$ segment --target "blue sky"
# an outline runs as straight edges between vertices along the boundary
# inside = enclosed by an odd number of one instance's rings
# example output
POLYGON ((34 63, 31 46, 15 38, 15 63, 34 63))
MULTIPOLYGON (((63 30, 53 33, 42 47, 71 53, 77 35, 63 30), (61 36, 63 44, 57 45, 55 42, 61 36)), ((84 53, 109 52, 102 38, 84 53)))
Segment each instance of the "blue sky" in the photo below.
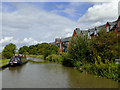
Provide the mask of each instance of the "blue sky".
POLYGON ((89 0, 89 2, 3 2, 2 5, 2 13, 0 10, 0 15, 2 15, 2 20, 0 17, 0 19, 2 22, 1 26, 0 27, 2 27, 2 31, 0 31, 0 35, 2 32, 2 39, 0 36, 0 44, 2 44, 2 47, 0 47, 0 50, 2 50, 6 44, 12 43, 16 44, 18 48, 24 45, 28 46, 31 45, 39 43, 48 42, 54 42, 55 38, 64 38, 72 35, 75 28, 80 28, 81 30, 85 30, 90 28, 94 28, 96 26, 102 25, 106 23, 108 21, 114 21, 117 19, 118 15, 118 9, 117 4, 118 6, 118 0, 113 0, 113 2, 105 3, 97 3, 92 2, 89 0))
MULTIPOLYGON (((89 8, 93 6, 93 4, 92 3, 82 2, 76 2, 78 3, 74 2, 72 4, 69 2, 27 2, 25 3, 33 6, 39 9, 41 9, 41 8, 46 11, 48 12, 57 11, 57 14, 68 18, 72 20, 77 21, 80 17, 84 15, 88 9, 89 8), (75 10, 74 12, 73 10, 73 15, 69 15, 69 14, 62 11, 66 9, 67 8, 74 8, 75 10)), ((4 8, 2 8, 3 12, 13 12, 17 10, 17 8, 13 5, 14 4, 9 2, 5 2, 2 4, 4 8)))

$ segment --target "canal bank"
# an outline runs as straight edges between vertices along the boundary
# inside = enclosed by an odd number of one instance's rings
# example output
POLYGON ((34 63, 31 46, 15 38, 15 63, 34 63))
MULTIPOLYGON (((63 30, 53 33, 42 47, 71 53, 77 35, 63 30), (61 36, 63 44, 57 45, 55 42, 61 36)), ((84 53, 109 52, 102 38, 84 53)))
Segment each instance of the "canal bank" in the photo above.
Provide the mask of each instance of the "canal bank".
MULTIPOLYGON (((120 65, 118 64, 113 63, 103 64, 104 63, 98 64, 93 64, 89 63, 83 64, 80 62, 79 61, 75 63, 69 59, 68 60, 67 53, 61 53, 60 55, 56 55, 54 54, 47 56, 45 61, 53 62, 61 64, 65 65, 63 66, 73 67, 77 69, 82 72, 85 71, 98 77, 104 77, 108 79, 112 79, 113 80, 118 81, 120 80, 119 75, 119 70, 118 72, 119 68, 118 68, 120 65)), ((30 57, 37 58, 39 59, 43 56, 41 55, 30 55, 30 57)))
POLYGON ((10 59, 1 59, 0 62, 0 69, 5 68, 10 65, 9 64, 10 59))
POLYGON ((20 66, 14 67, 8 67, 6 68, 2 71, 0 73, 2 72, 2 87, 5 88, 118 88, 118 83, 112 80, 100 77, 99 78, 85 72, 82 73, 75 69, 70 67, 66 67, 60 64, 58 64, 51 62, 45 62, 44 64, 44 60, 31 58, 34 62, 36 61, 36 63, 31 62, 29 62, 20 66), (41 63, 37 63, 38 62, 43 62, 41 63))

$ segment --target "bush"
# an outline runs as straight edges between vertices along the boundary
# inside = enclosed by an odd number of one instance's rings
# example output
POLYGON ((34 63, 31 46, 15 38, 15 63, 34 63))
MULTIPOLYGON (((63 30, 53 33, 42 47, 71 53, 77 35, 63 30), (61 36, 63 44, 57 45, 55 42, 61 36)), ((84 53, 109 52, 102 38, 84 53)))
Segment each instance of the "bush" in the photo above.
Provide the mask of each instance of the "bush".
POLYGON ((118 43, 118 39, 117 35, 114 35, 116 34, 112 31, 108 33, 102 31, 98 33, 100 34, 99 35, 93 38, 91 39, 93 40, 90 40, 89 50, 92 55, 93 55, 94 59, 95 61, 95 59, 98 60, 99 59, 98 56, 101 58, 101 62, 105 63, 106 61, 107 60, 111 62, 113 59, 113 61, 118 58, 120 58, 120 53, 119 55, 120 50, 120 46, 119 48, 117 41, 118 43))
POLYGON ((119 76, 118 71, 118 66, 115 64, 96 64, 98 65, 94 64, 90 65, 91 64, 86 64, 84 67, 87 72, 92 73, 95 75, 105 77, 111 79, 118 80, 118 74, 119 76))
POLYGON ((46 57, 46 60, 51 61, 52 61, 52 55, 50 55, 46 57))
POLYGON ((62 63, 63 61, 63 57, 61 55, 57 55, 53 54, 48 56, 47 55, 46 60, 55 62, 62 63))
POLYGON ((77 69, 80 69, 81 65, 82 67, 82 62, 80 61, 74 61, 73 64, 74 67, 77 67, 77 69))
POLYGON ((89 41, 87 36, 79 35, 77 36, 79 37, 75 37, 71 40, 68 52, 69 54, 69 59, 70 57, 72 61, 73 59, 73 63, 78 62, 82 62, 84 64, 88 62, 91 62, 92 63, 91 59, 92 61, 91 57, 92 59, 92 56, 89 51, 89 47, 88 49, 89 43, 91 41, 89 41))
POLYGON ((43 59, 44 61, 44 56, 42 55, 28 55, 28 57, 36 58, 43 59))

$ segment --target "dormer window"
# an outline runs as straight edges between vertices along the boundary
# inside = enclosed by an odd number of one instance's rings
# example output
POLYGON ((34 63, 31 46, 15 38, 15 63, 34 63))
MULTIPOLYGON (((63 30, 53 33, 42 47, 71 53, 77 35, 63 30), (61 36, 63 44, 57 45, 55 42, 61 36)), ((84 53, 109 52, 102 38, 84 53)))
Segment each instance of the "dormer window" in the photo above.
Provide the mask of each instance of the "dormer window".
POLYGON ((97 30, 95 26, 94 36, 95 35, 97 35, 97 30))
POLYGON ((107 26, 107 32, 109 32, 109 26, 107 26))

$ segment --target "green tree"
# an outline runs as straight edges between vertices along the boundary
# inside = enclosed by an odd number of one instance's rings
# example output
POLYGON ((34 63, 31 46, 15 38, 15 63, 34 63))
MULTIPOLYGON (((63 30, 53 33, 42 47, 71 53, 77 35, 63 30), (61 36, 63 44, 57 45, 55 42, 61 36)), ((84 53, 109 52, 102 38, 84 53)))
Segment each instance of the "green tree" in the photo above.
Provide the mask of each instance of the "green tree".
POLYGON ((120 47, 118 47, 118 43, 116 42, 118 42, 118 38, 116 34, 112 31, 108 33, 103 31, 102 31, 98 33, 100 34, 91 40, 91 44, 89 45, 89 49, 91 53, 92 55, 93 53, 94 59, 95 60, 100 63, 102 61, 104 64, 106 61, 113 61, 118 58, 120 58, 119 51, 120 53, 120 47), (100 61, 98 60, 102 60, 100 61))
POLYGON ((80 66, 82 64, 84 64, 88 62, 93 62, 89 60, 93 60, 89 58, 91 58, 89 52, 88 46, 89 44, 89 39, 88 41, 87 36, 83 36, 81 33, 77 38, 77 36, 72 39, 70 43, 69 50, 68 48, 69 58, 72 60, 73 66, 77 66, 75 65, 80 66))
POLYGON ((27 54, 29 50, 30 49, 26 46, 21 47, 18 51, 19 53, 20 54, 27 54))
POLYGON ((9 59, 11 56, 15 55, 16 45, 12 43, 11 43, 7 45, 6 45, 2 52, 2 56, 5 58, 9 59))

